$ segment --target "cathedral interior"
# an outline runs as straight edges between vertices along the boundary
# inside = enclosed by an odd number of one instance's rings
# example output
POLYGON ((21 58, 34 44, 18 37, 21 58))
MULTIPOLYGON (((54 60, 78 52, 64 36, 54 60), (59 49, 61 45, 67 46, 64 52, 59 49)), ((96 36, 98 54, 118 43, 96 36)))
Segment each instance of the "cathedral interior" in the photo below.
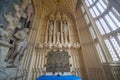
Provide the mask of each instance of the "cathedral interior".
MULTIPOLYGON (((81 79, 69 79, 72 80, 120 80, 120 0, 0 0, 0 80, 36 80, 41 76, 45 75, 54 76, 76 76, 81 79)), ((40 80, 48 80, 46 79, 39 79, 40 80)))

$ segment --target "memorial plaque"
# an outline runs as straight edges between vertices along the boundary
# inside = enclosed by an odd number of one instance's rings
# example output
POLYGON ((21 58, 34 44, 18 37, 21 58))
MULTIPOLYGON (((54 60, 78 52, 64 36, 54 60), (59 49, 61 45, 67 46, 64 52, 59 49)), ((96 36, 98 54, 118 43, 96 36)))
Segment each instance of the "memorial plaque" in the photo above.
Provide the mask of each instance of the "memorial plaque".
POLYGON ((48 52, 47 59, 46 71, 49 72, 69 72, 70 70, 69 57, 68 52, 66 51, 61 51, 63 52, 59 51, 50 51, 52 52, 48 52))

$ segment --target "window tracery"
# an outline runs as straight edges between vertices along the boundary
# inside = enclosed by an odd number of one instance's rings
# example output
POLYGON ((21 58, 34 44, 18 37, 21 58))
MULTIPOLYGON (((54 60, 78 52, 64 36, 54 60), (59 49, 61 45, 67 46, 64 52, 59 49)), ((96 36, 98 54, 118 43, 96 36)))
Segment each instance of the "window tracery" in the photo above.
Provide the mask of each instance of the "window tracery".
MULTIPOLYGON (((86 5, 88 8, 91 14, 91 15, 94 19, 98 29, 101 35, 102 39, 103 39, 106 46, 112 59, 112 61, 120 61, 120 41, 119 43, 120 39, 120 32, 119 34, 120 28, 120 14, 117 10, 115 6, 114 8, 114 4, 107 0, 85 0, 86 5)), ((82 11, 83 11, 84 7, 82 5, 81 9, 82 7, 82 11)), ((93 28, 89 29, 90 31, 90 32, 94 30, 90 30, 93 28)), ((85 12, 85 11, 83 12, 84 14, 85 12)), ((99 54, 101 54, 100 52, 99 54)), ((93 32, 92 33, 93 35, 93 32)))

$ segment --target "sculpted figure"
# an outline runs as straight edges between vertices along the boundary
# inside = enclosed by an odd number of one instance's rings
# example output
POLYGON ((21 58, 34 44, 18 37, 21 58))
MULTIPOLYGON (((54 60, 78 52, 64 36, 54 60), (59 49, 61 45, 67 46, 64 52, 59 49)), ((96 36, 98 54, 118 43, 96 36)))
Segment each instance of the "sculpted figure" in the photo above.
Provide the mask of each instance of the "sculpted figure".
POLYGON ((3 24, 0 24, 0 40, 6 40, 7 38, 7 34, 5 30, 3 28, 3 24))
POLYGON ((11 12, 6 12, 6 15, 5 13, 4 17, 8 24, 6 28, 6 32, 7 31, 9 35, 12 35, 13 31, 14 33, 15 27, 13 23, 13 19, 14 19, 10 13, 11 12))
POLYGON ((22 10, 23 12, 25 10, 28 4, 27 4, 25 0, 22 0, 22 5, 21 3, 20 7, 22 10))
POLYGON ((20 62, 21 59, 23 55, 25 50, 26 50, 28 44, 27 40, 28 36, 27 34, 29 30, 26 28, 25 28, 22 30, 17 32, 13 35, 15 39, 14 42, 14 47, 9 50, 7 58, 4 60, 9 63, 10 66, 19 66, 20 62))
POLYGON ((49 43, 53 42, 52 41, 53 29, 54 25, 53 27, 53 21, 51 21, 49 22, 48 31, 49 39, 49 43))
MULTIPOLYGON (((23 3, 21 5, 20 7, 18 4, 14 3, 14 8, 16 12, 15 13, 16 20, 17 18, 19 22, 20 21, 22 26, 24 27, 25 24, 26 26, 27 17, 26 13, 23 11, 26 10, 22 8, 25 6, 22 5, 23 3)), ((18 23, 17 26, 17 27, 21 27, 18 23)))
POLYGON ((14 3, 14 8, 16 12, 15 11, 15 16, 20 20, 21 17, 25 17, 26 19, 26 15, 22 9, 18 4, 14 3))
POLYGON ((33 13, 33 9, 32 5, 29 5, 27 8, 27 15, 29 21, 33 13))
POLYGON ((27 10, 26 17, 27 15, 26 20, 24 26, 25 27, 29 28, 30 26, 32 16, 33 12, 33 8, 31 4, 29 6, 28 4, 27 10))
POLYGON ((66 32, 68 32, 68 28, 67 21, 65 19, 63 22, 64 28, 64 32, 68 33, 66 32))
POLYGON ((53 26, 54 28, 53 21, 50 21, 49 24, 49 35, 52 35, 53 31, 53 26))
POLYGON ((16 12, 15 11, 15 15, 19 20, 21 18, 21 14, 19 4, 18 6, 15 2, 13 5, 16 12))
POLYGON ((14 32, 15 28, 18 27, 16 28, 21 28, 18 18, 15 16, 13 17, 9 12, 5 12, 7 13, 4 15, 4 17, 8 24, 6 28, 6 32, 7 31, 9 35, 7 36, 11 37, 14 32))
POLYGON ((20 23, 18 18, 15 16, 14 15, 13 23, 16 29, 17 28, 21 28, 21 23, 20 23))
POLYGON ((4 16, 4 17, 7 22, 7 23, 12 24, 13 24, 13 18, 11 14, 9 13, 11 12, 6 12, 4 16))
POLYGON ((65 19, 63 22, 63 27, 64 31, 63 29, 64 34, 65 44, 68 40, 68 36, 67 38, 68 34, 68 28, 67 21, 65 19))

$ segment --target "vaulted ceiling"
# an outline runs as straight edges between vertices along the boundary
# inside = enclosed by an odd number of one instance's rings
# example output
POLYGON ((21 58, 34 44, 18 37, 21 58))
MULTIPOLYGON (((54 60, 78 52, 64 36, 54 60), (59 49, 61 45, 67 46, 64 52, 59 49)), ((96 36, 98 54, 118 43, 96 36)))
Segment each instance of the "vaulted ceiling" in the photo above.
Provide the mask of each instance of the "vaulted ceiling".
POLYGON ((36 14, 45 16, 50 13, 56 10, 63 11, 64 11, 73 15, 76 9, 77 4, 79 0, 33 0, 34 8, 35 8, 35 12, 36 14))

